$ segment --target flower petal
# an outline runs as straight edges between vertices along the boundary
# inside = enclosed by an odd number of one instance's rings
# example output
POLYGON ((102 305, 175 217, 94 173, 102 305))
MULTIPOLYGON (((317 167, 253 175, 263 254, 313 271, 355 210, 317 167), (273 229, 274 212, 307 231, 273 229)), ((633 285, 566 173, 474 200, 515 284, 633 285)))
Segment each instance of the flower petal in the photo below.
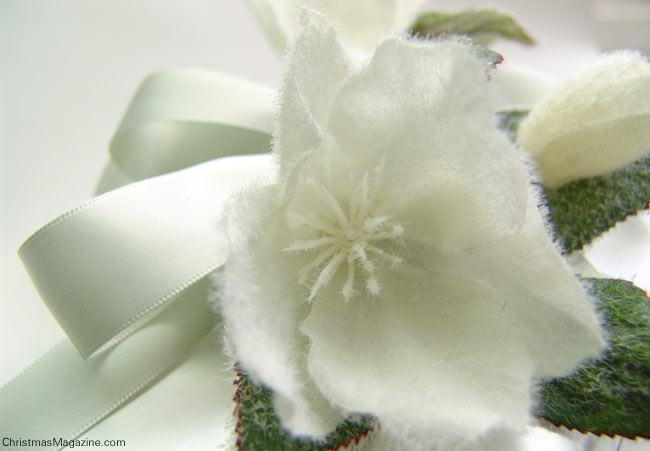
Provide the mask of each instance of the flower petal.
POLYGON ((306 373, 306 338, 297 330, 297 326, 306 313, 307 306, 295 280, 296 269, 291 259, 282 258, 281 242, 286 241, 283 228, 277 226, 278 208, 276 204, 277 188, 272 186, 252 189, 231 205, 224 227, 231 244, 231 255, 222 272, 215 275, 216 282, 220 289, 218 303, 226 324, 226 335, 234 347, 236 357, 243 368, 251 377, 274 389, 276 410, 285 426, 295 435, 325 437, 343 418, 319 393, 306 373))
POLYGON ((281 112, 276 125, 275 134, 274 149, 280 160, 280 179, 285 180, 293 169, 311 152, 318 148, 322 139, 322 130, 326 125, 327 117, 333 99, 351 70, 348 58, 338 41, 337 33, 331 22, 327 21, 323 15, 306 7, 303 11, 301 33, 291 52, 291 57, 280 99, 281 112))
MULTIPOLYGON (((348 0, 312 0, 306 2, 315 8, 331 14, 332 19, 342 24, 342 42, 348 47, 367 52, 372 50, 380 37, 384 34, 396 31, 396 20, 399 14, 400 25, 404 25, 407 7, 399 0, 356 0, 352 2, 348 0)), ((414 3, 413 0, 405 3, 414 3)))
POLYGON ((353 2, 346 0, 246 0, 249 5, 276 52, 281 55, 299 27, 300 6, 309 6, 328 14, 343 26, 342 41, 346 46, 362 51, 368 51, 375 47, 376 42, 383 34, 395 31, 406 31, 414 20, 416 12, 423 0, 357 0, 353 2))
MULTIPOLYGON (((366 69, 347 80, 332 107, 330 129, 333 136, 333 166, 358 173, 351 178, 360 178, 364 170, 377 166, 379 160, 387 158, 380 196, 397 204, 430 202, 432 197, 458 194, 458 198, 467 198, 468 202, 457 203, 449 222, 441 215, 432 223, 445 223, 457 227, 457 219, 467 211, 473 210, 468 222, 479 231, 481 223, 474 221, 474 213, 483 218, 487 228, 494 227, 515 230, 522 224, 527 200, 528 173, 517 151, 497 129, 487 87, 486 66, 475 58, 469 46, 459 42, 420 42, 395 38, 382 42, 366 69)), ((426 209, 432 214, 438 214, 434 209, 426 209)), ((453 210, 453 203, 446 203, 453 210)))
POLYGON ((393 31, 399 32, 402 31, 407 31, 416 20, 418 11, 422 8, 425 3, 421 0, 397 0, 396 10, 394 22, 393 31))
POLYGON ((548 238, 535 198, 531 197, 527 207, 526 222, 518 234, 503 238, 497 249, 486 254, 483 273, 492 271, 499 274, 492 281, 505 300, 517 300, 510 306, 514 320, 519 323, 522 336, 535 363, 535 378, 561 377, 568 374, 587 359, 595 358, 603 351, 605 343, 594 303, 588 296, 584 286, 577 280, 568 264, 548 238), (495 265, 495 257, 499 264, 495 265))
POLYGON ((525 343, 534 366, 533 376, 537 379, 567 375, 587 359, 597 357, 605 345, 598 319, 592 302, 566 262, 549 239, 533 197, 531 197, 524 226, 516 234, 504 235, 475 247, 461 250, 455 254, 449 253, 431 253, 429 267, 443 277, 459 277, 453 274, 467 274, 465 283, 481 286, 484 294, 501 301, 501 312, 509 317, 519 330, 521 343, 525 343), (436 258, 445 263, 435 263, 436 258))
POLYGON ((636 52, 622 51, 601 58, 569 79, 533 109, 519 127, 517 139, 518 144, 536 157, 547 187, 556 187, 573 180, 607 173, 625 166, 650 152, 650 65, 647 58, 636 52))
POLYGON ((354 298, 345 304, 335 292, 325 293, 316 301, 301 329, 311 340, 308 363, 310 375, 328 400, 346 410, 372 414, 378 417, 383 430, 395 438, 406 449, 449 449, 466 441, 471 441, 495 428, 522 429, 528 421, 529 391, 532 363, 513 323, 503 320, 500 300, 492 297, 475 284, 459 283, 460 277, 440 277, 418 269, 401 272, 399 279, 386 280, 384 294, 373 300, 354 298))

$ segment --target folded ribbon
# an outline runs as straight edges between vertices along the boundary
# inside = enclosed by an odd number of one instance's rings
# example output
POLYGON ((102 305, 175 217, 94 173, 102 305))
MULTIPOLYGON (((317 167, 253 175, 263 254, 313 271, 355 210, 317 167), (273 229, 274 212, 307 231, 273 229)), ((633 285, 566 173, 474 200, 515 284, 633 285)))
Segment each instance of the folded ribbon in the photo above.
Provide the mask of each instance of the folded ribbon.
POLYGON ((217 221, 228 197, 243 185, 273 173, 269 156, 212 159, 233 154, 267 152, 271 117, 269 90, 225 76, 177 70, 156 74, 142 84, 114 138, 111 150, 113 161, 108 167, 100 189, 184 168, 203 161, 213 161, 129 185, 90 200, 49 223, 27 240, 18 253, 43 299, 83 358, 93 357, 83 362, 68 342, 61 343, 0 390, 0 423, 11 436, 73 438, 79 436, 174 366, 214 326, 214 318, 205 305, 205 282, 201 279, 227 260, 227 244, 217 231, 217 221), (162 130, 172 131, 176 139, 165 140, 156 134, 162 130))
POLYGON ((41 439, 63 438, 68 441, 77 437, 103 419, 157 379, 181 360, 184 356, 213 326, 212 314, 205 305, 204 294, 205 282, 199 282, 183 293, 175 303, 122 343, 97 357, 83 361, 69 342, 64 340, 0 390, 0 423, 4 433, 3 437, 41 439))
POLYGON ((227 255, 227 242, 216 231, 217 214, 230 194, 241 185, 271 172, 265 160, 246 158, 217 160, 171 174, 142 181, 97 197, 65 214, 38 231, 20 248, 19 255, 49 310, 57 319, 84 359, 114 344, 190 285, 224 263, 227 255))
POLYGON ((110 151, 114 164, 132 179, 139 180, 173 171, 224 156, 263 153, 268 151, 270 124, 270 113, 275 92, 265 87, 220 73, 187 70, 168 70, 151 75, 140 86, 111 142, 110 151))

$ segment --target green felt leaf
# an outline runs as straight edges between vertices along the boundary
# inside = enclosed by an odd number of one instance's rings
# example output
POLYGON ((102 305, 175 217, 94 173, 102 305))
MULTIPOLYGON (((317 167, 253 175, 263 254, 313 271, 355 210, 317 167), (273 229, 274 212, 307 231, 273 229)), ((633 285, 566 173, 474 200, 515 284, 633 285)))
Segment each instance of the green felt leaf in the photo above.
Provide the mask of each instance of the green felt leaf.
POLYGON ((620 221, 642 209, 648 208, 650 203, 650 155, 640 160, 607 175, 594 177, 571 182, 555 189, 546 189, 546 196, 551 218, 558 236, 562 241, 567 252, 581 249, 585 245, 620 221))
MULTIPOLYGON (((562 243, 567 252, 578 250, 628 216, 635 214, 640 210, 649 208, 650 200, 650 155, 623 168, 606 175, 588 178, 572 182, 555 189, 545 189, 545 195, 551 218, 557 237, 562 243)), ((520 122, 525 118, 528 112, 515 110, 497 113, 497 118, 500 128, 505 131, 513 142, 520 122)))
POLYGON ((541 416, 555 424, 599 434, 650 437, 650 300, 644 292, 627 281, 603 279, 589 279, 592 283, 592 290, 604 319, 606 328, 610 335, 610 347, 603 358, 581 368, 575 375, 548 382, 543 386, 541 416))
POLYGON ((529 36, 520 24, 512 17, 495 9, 468 9, 457 13, 449 13, 433 11, 421 14, 411 28, 410 32, 415 35, 434 37, 447 34, 466 35, 470 37, 478 44, 486 46, 499 37, 516 41, 526 44, 534 44, 534 40, 529 36))
POLYGON ((236 431, 238 435, 237 446, 238 450, 255 451, 315 451, 336 450, 342 447, 356 444, 372 430, 373 419, 366 417, 360 417, 347 419, 321 443, 303 439, 294 439, 281 426, 273 408, 271 390, 256 384, 245 373, 239 373, 236 382, 238 388, 235 396, 236 408, 236 413, 238 420, 236 431))
POLYGON ((517 130, 522 120, 529 114, 530 110, 510 110, 508 111, 502 111, 497 113, 497 121, 499 128, 505 132, 508 136, 512 142, 515 142, 517 130))

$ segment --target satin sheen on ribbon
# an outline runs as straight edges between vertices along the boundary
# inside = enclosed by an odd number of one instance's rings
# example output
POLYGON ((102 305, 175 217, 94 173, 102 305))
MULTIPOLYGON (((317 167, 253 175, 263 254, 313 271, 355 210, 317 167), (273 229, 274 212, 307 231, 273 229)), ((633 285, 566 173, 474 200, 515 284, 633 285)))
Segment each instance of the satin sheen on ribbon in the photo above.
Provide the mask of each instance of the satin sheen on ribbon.
POLYGON ((268 153, 272 119, 272 102, 275 92, 263 86, 223 74, 192 69, 177 69, 155 73, 144 80, 133 98, 125 115, 111 141, 110 148, 111 159, 105 168, 96 188, 96 193, 101 194, 135 181, 185 168, 200 163, 224 156, 268 153))
POLYGON ((205 275, 219 267, 227 258, 227 242, 218 232, 218 221, 229 197, 246 184, 272 178, 274 172, 270 156, 263 155, 213 159, 234 154, 268 152, 270 122, 272 116, 269 89, 225 76, 177 70, 149 77, 135 97, 114 139, 112 150, 115 160, 109 163, 99 188, 105 190, 136 180, 179 169, 204 160, 213 161, 135 183, 99 196, 73 209, 43 227, 25 242, 18 253, 43 300, 73 343, 62 342, 0 390, 0 424, 9 437, 78 437, 179 363, 215 324, 214 316, 205 305, 205 275), (170 126, 186 141, 170 141, 171 146, 157 153, 155 139, 148 148, 143 141, 152 124, 170 126), (182 152, 185 145, 204 140, 203 152, 182 152), (185 88, 192 92, 187 102, 180 97, 185 88), (224 99, 217 108, 208 104, 220 98, 224 99), (241 148, 247 142, 252 143, 248 149, 241 148))
POLYGON ((125 174, 134 180, 140 180, 188 167, 223 156, 268 153, 271 128, 272 104, 275 94, 273 90, 248 81, 219 73, 184 69, 163 71, 150 75, 140 86, 109 146, 113 163, 125 174))
POLYGON ((68 342, 61 343, 0 390, 0 425, 14 437, 77 437, 149 385, 182 359, 187 352, 207 334, 214 324, 214 317, 205 304, 205 282, 202 277, 222 264, 227 257, 226 243, 218 232, 218 218, 229 196, 248 183, 270 180, 274 168, 269 154, 220 159, 170 174, 132 184, 94 199, 45 226, 22 246, 21 255, 45 302, 83 356, 96 353, 131 333, 127 340, 84 362, 68 342), (147 320, 151 321, 136 331, 147 320))
POLYGON ((28 272, 49 310, 53 314, 84 359, 118 341, 186 288, 225 262, 227 255, 227 241, 217 231, 217 220, 220 212, 231 193, 242 185, 272 173, 268 159, 238 157, 220 159, 191 168, 126 186, 95 198, 63 215, 41 229, 22 245, 19 254, 28 272))
POLYGON ((213 315, 205 305, 205 281, 201 281, 184 292, 175 303, 122 343, 97 357, 83 362, 70 342, 64 341, 55 347, 0 391, 0 424, 3 430, 3 437, 41 439, 63 438, 69 440, 80 435, 155 381, 178 362, 214 325, 213 315))

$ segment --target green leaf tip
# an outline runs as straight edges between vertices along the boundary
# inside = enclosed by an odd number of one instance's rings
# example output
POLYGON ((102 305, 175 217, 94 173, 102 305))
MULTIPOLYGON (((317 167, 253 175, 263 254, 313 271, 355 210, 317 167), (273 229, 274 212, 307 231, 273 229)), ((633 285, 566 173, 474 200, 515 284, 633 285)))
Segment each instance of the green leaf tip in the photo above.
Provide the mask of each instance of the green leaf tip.
POLYGON ((545 383, 542 391, 540 416, 556 425, 596 434, 617 435, 629 438, 650 437, 650 300, 645 292, 626 281, 605 279, 588 279, 609 333, 610 346, 604 357, 579 369, 574 375, 545 383))
POLYGON ((234 399, 236 406, 235 414, 237 418, 236 432, 238 437, 236 444, 238 451, 316 451, 337 450, 343 448, 353 448, 373 430, 373 420, 369 417, 359 417, 346 419, 322 442, 317 442, 304 438, 293 438, 281 425, 277 416, 274 411, 271 390, 256 384, 244 373, 238 370, 235 382, 237 389, 234 399))
POLYGON ((620 221, 650 206, 650 155, 626 167, 605 175, 574 181, 555 189, 546 189, 546 197, 551 219, 557 234, 567 252, 579 250, 620 221))
POLYGON ((456 13, 449 13, 433 11, 421 14, 410 29, 410 34, 428 37, 434 37, 451 34, 460 35, 466 35, 472 38, 475 43, 486 46, 496 39, 501 38, 513 40, 529 45, 536 43, 533 39, 513 17, 495 9, 469 9, 456 13))

